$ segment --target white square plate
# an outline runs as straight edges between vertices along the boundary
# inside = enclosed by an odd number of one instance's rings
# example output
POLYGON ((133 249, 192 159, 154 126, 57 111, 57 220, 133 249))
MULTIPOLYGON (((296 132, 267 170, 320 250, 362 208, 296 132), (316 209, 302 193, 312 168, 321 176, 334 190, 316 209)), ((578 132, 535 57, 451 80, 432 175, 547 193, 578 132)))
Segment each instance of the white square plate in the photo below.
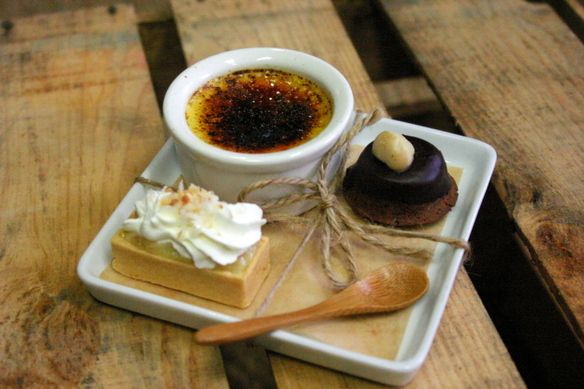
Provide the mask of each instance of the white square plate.
MULTIPOLYGON (((365 355, 321 342, 304 336, 281 330, 257 338, 256 342, 272 350, 327 367, 387 384, 402 385, 411 380, 426 358, 436 332, 455 278, 462 261, 463 251, 439 243, 428 267, 430 287, 426 295, 414 305, 396 360, 391 360, 365 355)), ((99 277, 112 260, 110 239, 134 208, 135 202, 145 196, 145 190, 141 184, 135 184, 121 202, 84 253, 78 265, 78 275, 95 298, 112 305, 193 328, 199 328, 213 324, 238 320, 231 316, 107 281, 99 277)), ((384 129, 425 139, 441 150, 448 164, 464 168, 459 184, 459 197, 456 205, 447 217, 442 234, 448 236, 468 240, 496 161, 496 153, 492 147, 477 140, 411 124, 388 119, 382 119, 356 136, 352 144, 367 145, 384 129)), ((144 172, 142 176, 170 185, 180 174, 173 144, 169 139, 144 172)))

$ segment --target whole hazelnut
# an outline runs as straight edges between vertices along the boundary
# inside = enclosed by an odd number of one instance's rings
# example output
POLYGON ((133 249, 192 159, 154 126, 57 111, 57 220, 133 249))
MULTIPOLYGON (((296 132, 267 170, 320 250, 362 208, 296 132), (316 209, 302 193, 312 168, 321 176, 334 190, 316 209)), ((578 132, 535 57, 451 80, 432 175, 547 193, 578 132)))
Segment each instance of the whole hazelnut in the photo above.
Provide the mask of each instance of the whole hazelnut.
POLYGON ((412 163, 415 151, 413 146, 403 135, 388 131, 384 131, 378 135, 374 141, 372 149, 374 156, 379 160, 383 162, 391 169, 399 173, 400 173, 408 169, 412 163))

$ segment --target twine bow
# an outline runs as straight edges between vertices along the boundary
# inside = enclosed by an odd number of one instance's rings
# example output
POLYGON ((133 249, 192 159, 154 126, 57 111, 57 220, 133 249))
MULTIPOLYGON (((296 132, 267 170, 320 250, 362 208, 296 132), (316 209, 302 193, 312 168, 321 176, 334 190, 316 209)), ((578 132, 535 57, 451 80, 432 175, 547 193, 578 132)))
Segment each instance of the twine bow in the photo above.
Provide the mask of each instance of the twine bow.
POLYGON ((322 265, 325 273, 335 288, 342 289, 357 280, 357 270, 352 249, 346 233, 352 232, 364 241, 395 254, 414 256, 421 254, 424 250, 405 247, 395 247, 376 237, 379 233, 390 236, 422 239, 445 243, 466 250, 470 249, 467 241, 414 231, 402 230, 378 225, 359 223, 343 209, 335 193, 343 178, 344 168, 348 154, 348 148, 353 138, 375 118, 377 110, 367 114, 358 111, 355 122, 351 129, 343 134, 333 147, 323 156, 314 181, 297 178, 275 178, 254 183, 243 189, 238 196, 238 201, 244 201, 249 194, 257 190, 273 185, 293 185, 303 188, 303 193, 294 193, 272 200, 258 203, 265 212, 266 218, 272 222, 278 221, 307 224, 311 226, 305 235, 302 242, 297 248, 283 274, 287 273, 302 250, 317 228, 321 229, 320 249, 322 257, 322 265), (292 216, 273 212, 274 209, 309 200, 317 201, 317 216, 292 216), (344 254, 344 266, 348 275, 343 277, 332 267, 332 252, 338 247, 344 254), (337 152, 340 158, 336 166, 331 166, 337 152), (333 177, 327 182, 327 173, 333 177))
MULTIPOLYGON (((466 251, 470 249, 468 242, 459 239, 415 231, 404 230, 378 225, 358 222, 343 209, 336 195, 336 190, 343 179, 344 168, 348 154, 348 148, 353 138, 375 118, 377 111, 366 114, 358 111, 353 127, 343 134, 337 142, 323 157, 314 181, 298 178, 277 178, 256 182, 246 187, 239 193, 238 201, 243 201, 251 192, 273 185, 291 185, 303 188, 303 192, 297 192, 272 200, 259 203, 269 221, 276 222, 302 223, 310 226, 301 243, 297 248, 269 295, 258 311, 262 311, 274 292, 290 270, 301 252, 318 227, 321 229, 320 249, 322 256, 322 264, 324 271, 334 287, 338 289, 344 288, 358 279, 356 266, 351 246, 345 234, 351 232, 364 241, 394 254, 413 256, 420 256, 425 250, 406 247, 395 247, 377 237, 377 235, 421 239, 448 244, 466 251), (296 216, 274 213, 274 209, 308 200, 317 201, 317 216, 306 215, 296 216), (344 266, 348 275, 343 278, 332 266, 332 253, 337 246, 345 253, 344 266), (331 167, 334 157, 338 153, 339 159, 335 166, 331 167), (333 177, 327 181, 327 174, 333 177)), ((164 185, 144 177, 136 177, 135 182, 162 188, 164 185)))

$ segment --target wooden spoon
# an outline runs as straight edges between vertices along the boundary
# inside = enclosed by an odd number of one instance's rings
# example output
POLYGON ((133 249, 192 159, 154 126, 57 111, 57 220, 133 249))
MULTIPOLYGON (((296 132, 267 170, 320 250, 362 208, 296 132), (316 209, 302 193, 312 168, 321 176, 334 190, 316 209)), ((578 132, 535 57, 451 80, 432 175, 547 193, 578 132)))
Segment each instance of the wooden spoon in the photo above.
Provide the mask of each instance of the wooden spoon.
POLYGON ((391 264, 379 268, 371 273, 365 278, 355 283, 324 301, 311 307, 291 312, 205 327, 197 332, 195 338, 198 344, 220 344, 242 340, 284 327, 303 322, 321 319, 359 314, 395 311, 409 306, 419 299, 427 290, 429 282, 425 271, 415 266, 408 264, 391 264))

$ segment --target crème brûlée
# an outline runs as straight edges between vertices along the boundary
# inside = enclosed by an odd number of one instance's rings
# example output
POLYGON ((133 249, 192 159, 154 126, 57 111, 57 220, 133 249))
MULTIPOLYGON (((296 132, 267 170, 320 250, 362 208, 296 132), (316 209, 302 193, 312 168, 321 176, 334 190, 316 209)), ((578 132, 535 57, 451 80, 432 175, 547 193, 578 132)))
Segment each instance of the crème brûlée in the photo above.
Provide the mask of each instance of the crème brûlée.
POLYGON ((250 305, 270 270, 269 239, 261 234, 261 227, 265 222, 261 208, 254 204, 244 203, 229 204, 219 200, 216 195, 192 184, 188 189, 176 191, 168 190, 148 190, 145 199, 137 202, 135 212, 112 238, 113 259, 112 266, 115 271, 132 278, 152 283, 232 306, 243 308, 250 305))

